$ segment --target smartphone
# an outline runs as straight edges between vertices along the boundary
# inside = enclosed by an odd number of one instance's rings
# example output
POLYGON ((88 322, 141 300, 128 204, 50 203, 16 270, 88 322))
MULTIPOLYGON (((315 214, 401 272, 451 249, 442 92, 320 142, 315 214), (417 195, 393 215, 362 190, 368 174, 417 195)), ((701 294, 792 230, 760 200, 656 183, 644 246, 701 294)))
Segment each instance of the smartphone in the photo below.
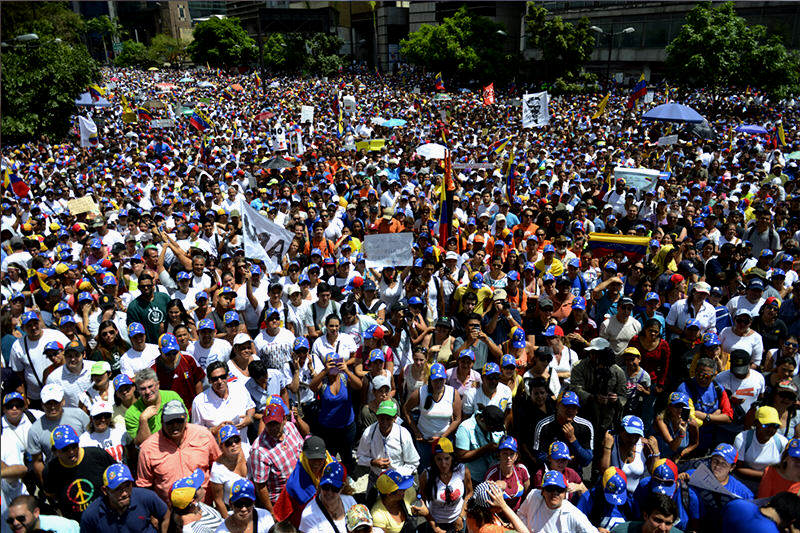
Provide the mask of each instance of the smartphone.
POLYGON ((684 406, 681 410, 681 418, 684 422, 689 420, 690 412, 690 408, 684 406))

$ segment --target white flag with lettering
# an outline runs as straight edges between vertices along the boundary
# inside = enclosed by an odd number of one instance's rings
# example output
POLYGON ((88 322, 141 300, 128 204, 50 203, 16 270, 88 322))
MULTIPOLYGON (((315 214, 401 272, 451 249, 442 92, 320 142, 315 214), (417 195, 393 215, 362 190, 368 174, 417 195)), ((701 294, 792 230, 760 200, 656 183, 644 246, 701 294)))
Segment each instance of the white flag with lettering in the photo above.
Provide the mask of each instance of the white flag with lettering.
POLYGON ((242 219, 244 251, 247 258, 260 260, 264 262, 268 273, 273 273, 279 271, 281 267, 281 259, 294 237, 294 234, 259 213, 244 200, 240 203, 242 219))

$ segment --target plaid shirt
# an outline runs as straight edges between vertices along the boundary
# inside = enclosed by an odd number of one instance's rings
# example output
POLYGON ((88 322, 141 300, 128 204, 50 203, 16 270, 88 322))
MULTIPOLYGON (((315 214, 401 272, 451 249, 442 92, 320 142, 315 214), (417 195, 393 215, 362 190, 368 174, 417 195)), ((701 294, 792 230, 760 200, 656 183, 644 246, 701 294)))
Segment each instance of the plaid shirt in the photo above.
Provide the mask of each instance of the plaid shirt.
POLYGON ((275 441, 266 431, 262 432, 251 450, 248 465, 251 478, 254 483, 266 483, 271 502, 275 504, 287 480, 300 459, 304 440, 294 424, 287 421, 284 426, 284 436, 282 441, 275 441))

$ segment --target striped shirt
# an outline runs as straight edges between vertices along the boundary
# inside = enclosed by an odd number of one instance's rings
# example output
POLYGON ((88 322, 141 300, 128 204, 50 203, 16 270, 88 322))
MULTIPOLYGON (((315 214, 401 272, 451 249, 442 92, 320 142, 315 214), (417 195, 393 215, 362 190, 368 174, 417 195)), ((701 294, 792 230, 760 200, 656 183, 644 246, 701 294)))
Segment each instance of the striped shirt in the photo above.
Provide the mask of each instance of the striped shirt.
POLYGON ((182 533, 214 533, 223 522, 221 515, 213 508, 201 502, 197 502, 197 504, 200 508, 201 512, 201 517, 197 521, 183 525, 182 533))

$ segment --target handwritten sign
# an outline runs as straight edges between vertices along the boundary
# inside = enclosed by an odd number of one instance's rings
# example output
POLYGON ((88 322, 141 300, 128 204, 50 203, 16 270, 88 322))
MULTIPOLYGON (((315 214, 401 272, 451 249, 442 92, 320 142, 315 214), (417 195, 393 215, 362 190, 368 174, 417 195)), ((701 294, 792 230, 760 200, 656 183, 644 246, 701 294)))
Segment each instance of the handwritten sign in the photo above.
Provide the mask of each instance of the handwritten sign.
POLYGON ((68 203, 68 208, 71 215, 76 215, 89 212, 94 213, 100 213, 99 209, 91 196, 87 195, 81 198, 70 200, 68 203))
POLYGON ((313 122, 314 110, 314 106, 310 106, 303 105, 301 108, 301 114, 300 123, 309 123, 313 122))
POLYGON ((368 268, 400 267, 412 265, 413 259, 413 233, 408 232, 404 233, 374 234, 365 236, 364 245, 366 264, 368 268))

